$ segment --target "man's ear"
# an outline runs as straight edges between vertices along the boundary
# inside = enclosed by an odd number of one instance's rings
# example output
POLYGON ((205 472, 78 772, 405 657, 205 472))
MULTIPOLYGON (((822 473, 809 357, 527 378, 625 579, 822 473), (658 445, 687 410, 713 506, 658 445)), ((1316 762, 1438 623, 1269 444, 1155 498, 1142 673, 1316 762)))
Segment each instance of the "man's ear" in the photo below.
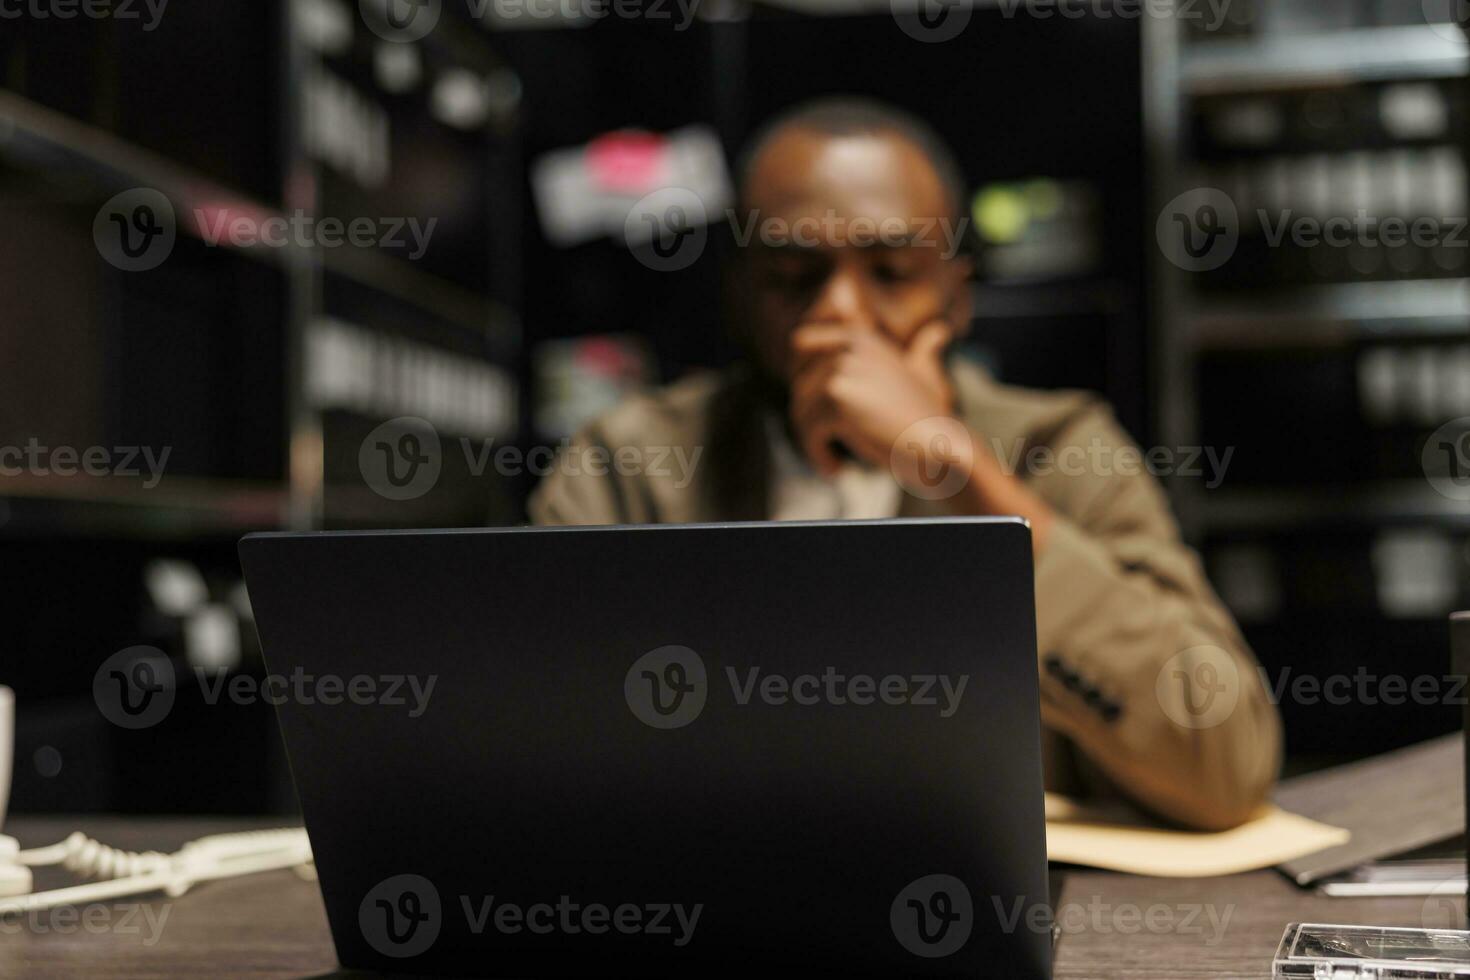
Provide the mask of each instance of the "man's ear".
POLYGON ((974 313, 972 284, 974 269, 973 259, 967 254, 958 254, 946 262, 946 273, 950 280, 948 285, 950 296, 946 309, 946 317, 954 330, 954 335, 957 339, 968 335, 971 329, 971 323, 974 313))

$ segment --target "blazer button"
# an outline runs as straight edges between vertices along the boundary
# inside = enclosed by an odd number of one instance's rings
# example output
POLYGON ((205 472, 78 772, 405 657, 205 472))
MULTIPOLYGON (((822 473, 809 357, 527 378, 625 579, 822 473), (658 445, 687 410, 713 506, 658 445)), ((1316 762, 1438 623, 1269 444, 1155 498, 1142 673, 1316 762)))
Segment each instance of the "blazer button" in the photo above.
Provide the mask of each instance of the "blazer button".
POLYGON ((1122 715, 1122 706, 1112 701, 1107 701, 1102 704, 1099 710, 1102 717, 1105 721, 1111 723, 1116 721, 1122 715))

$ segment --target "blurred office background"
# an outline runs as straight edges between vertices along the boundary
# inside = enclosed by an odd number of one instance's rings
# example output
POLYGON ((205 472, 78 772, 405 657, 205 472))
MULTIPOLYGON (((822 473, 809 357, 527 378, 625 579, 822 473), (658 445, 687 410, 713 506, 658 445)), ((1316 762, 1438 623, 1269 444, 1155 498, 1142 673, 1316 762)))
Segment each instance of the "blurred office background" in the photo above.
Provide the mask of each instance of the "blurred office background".
MULTIPOLYGON (((1271 676, 1447 672, 1445 614, 1470 599, 1470 506, 1430 484, 1423 454, 1433 432, 1470 414, 1470 233, 1447 245, 1274 247, 1252 214, 1439 219, 1466 215, 1467 47, 1453 0, 1233 0, 1098 4, 976 3, 952 39, 883 2, 647 3, 631 18, 594 4, 448 1, 423 37, 373 0, 193 0, 133 19, 25 15, 0 22, 0 446, 170 449, 165 476, 0 475, 0 679, 19 695, 14 810, 275 811, 295 805, 269 705, 209 703, 193 680, 264 673, 233 548, 247 530, 520 523, 533 474, 478 466, 458 446, 527 451, 556 443, 630 390, 733 359, 718 309, 722 237, 679 273, 650 269, 618 231, 629 203, 675 173, 717 201, 730 190, 730 157, 763 117, 826 91, 876 95, 927 117, 957 148, 982 242, 973 330, 964 350, 1010 383, 1098 390, 1144 447, 1233 449, 1222 483, 1184 474, 1166 480, 1184 527, 1271 676), (421 255, 408 243, 375 248, 215 247, 200 237, 201 223, 293 216, 437 221, 421 255), (93 700, 94 673, 109 654, 138 644, 160 648, 185 680, 165 722, 134 732, 108 723, 93 700), (1169 261, 1155 231, 1166 202, 1198 186, 1223 190, 1242 216, 1236 254, 1217 270, 1188 271, 1169 261), (429 418, 445 443, 433 492, 399 501, 365 481, 361 454, 367 434, 400 415, 429 418), (178 217, 173 249, 156 269, 127 272, 97 244, 110 200, 141 187, 163 195, 178 217)), ((1369 754, 1455 728, 1457 707, 1284 703, 1293 769, 1369 754)))

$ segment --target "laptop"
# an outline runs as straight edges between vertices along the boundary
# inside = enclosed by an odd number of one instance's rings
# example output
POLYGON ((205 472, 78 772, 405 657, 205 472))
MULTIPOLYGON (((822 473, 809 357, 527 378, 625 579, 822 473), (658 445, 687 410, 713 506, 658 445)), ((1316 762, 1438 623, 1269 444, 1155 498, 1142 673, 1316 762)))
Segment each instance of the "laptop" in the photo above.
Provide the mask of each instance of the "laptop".
POLYGON ((264 534, 245 537, 239 549, 270 675, 281 677, 278 711, 338 956, 344 967, 408 973, 517 977, 589 976, 1049 976, 1050 946, 1030 532, 1020 519, 961 518, 852 522, 264 534))

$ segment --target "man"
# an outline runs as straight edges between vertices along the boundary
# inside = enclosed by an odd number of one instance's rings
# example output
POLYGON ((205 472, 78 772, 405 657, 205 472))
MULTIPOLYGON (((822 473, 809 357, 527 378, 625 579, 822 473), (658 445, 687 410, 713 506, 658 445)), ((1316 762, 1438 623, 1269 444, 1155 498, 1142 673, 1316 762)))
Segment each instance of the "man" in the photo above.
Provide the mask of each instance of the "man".
POLYGON ((540 485, 530 508, 538 524, 586 524, 987 514, 1024 516, 1032 525, 1047 786, 1065 792, 1124 796, 1161 818, 1199 829, 1226 829, 1247 820, 1268 794, 1279 766, 1280 725, 1243 638, 1210 589, 1131 442, 1098 399, 1076 392, 1042 393, 998 385, 972 364, 946 362, 946 350, 970 323, 969 258, 953 249, 965 202, 964 186, 946 149, 921 123, 893 109, 865 101, 827 100, 800 107, 771 124, 753 144, 740 169, 738 218, 755 224, 732 269, 734 326, 752 356, 749 368, 697 376, 619 406, 580 435, 573 450, 672 447, 701 462, 691 478, 608 467, 557 473, 540 485), (1037 451, 1117 464, 1013 467, 1009 460, 1045 459, 1037 451))

